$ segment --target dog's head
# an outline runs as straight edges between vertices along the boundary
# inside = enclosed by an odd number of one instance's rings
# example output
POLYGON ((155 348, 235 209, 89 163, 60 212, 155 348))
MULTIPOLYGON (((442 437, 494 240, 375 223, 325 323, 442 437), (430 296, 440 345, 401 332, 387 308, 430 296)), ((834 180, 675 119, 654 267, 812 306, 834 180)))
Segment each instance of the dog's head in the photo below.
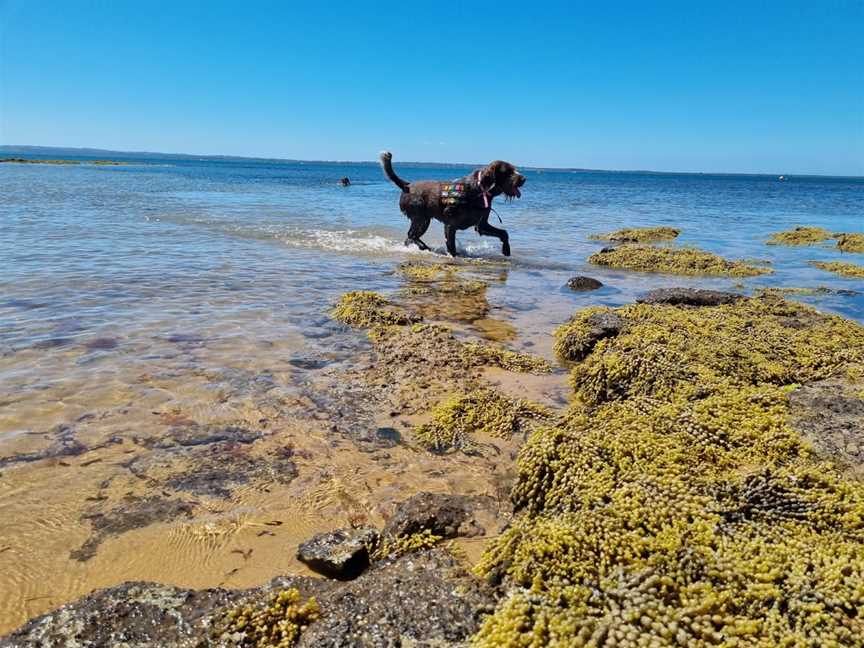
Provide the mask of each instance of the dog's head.
POLYGON ((509 199, 521 197, 520 187, 525 183, 526 177, 519 173, 515 166, 505 161, 497 160, 492 162, 480 171, 478 180, 481 188, 487 191, 493 196, 503 194, 509 199))

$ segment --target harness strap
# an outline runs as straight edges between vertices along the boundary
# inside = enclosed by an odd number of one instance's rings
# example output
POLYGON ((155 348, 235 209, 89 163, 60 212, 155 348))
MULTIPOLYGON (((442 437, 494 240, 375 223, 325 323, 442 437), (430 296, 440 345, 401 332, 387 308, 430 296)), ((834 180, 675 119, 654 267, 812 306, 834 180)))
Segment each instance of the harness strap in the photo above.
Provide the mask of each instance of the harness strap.
MULTIPOLYGON (((477 179, 478 187, 480 188, 484 203, 484 207, 487 209, 491 209, 491 199, 490 192, 495 187, 495 182, 487 191, 483 186, 481 180, 481 172, 479 169, 477 172, 477 179)), ((500 221, 500 215, 499 218, 500 221)))

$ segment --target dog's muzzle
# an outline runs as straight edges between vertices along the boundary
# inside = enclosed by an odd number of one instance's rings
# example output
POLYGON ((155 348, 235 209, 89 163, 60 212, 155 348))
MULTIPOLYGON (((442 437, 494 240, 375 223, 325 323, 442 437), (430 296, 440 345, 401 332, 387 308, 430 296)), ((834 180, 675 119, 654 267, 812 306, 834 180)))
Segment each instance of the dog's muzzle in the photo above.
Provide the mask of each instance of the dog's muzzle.
POLYGON ((521 198, 521 192, 519 189, 519 187, 523 186, 527 178, 519 173, 512 183, 512 191, 511 195, 516 198, 521 198))

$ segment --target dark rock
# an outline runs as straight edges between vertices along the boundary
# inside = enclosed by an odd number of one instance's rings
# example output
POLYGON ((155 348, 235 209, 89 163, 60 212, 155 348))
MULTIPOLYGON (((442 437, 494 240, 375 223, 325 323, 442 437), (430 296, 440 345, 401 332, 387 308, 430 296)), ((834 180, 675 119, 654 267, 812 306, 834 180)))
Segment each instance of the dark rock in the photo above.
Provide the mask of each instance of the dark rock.
POLYGON ((404 646, 431 647, 465 646, 470 637, 478 631, 483 616, 494 609, 494 600, 490 591, 461 567, 451 555, 439 548, 424 552, 409 554, 393 562, 378 563, 357 579, 338 586, 317 597, 323 616, 305 630, 297 644, 299 648, 388 647, 404 646))
POLYGON ((167 434, 167 438, 157 443, 157 447, 171 446, 175 443, 181 446, 191 446, 206 445, 221 442, 230 442, 248 444, 260 439, 263 434, 259 432, 236 426, 211 424, 203 425, 193 424, 171 428, 167 434))
POLYGON ((393 537, 418 533, 428 530, 433 534, 445 538, 481 535, 485 532, 473 517, 473 510, 476 503, 475 498, 461 495, 445 495, 422 492, 398 504, 396 511, 383 530, 383 535, 393 537))
POLYGON ((322 617, 305 629, 296 646, 304 648, 427 646, 463 646, 478 630, 483 617, 494 609, 493 592, 464 570, 450 554, 438 548, 375 564, 356 580, 345 582, 299 577, 280 577, 261 587, 244 590, 190 590, 151 583, 131 582, 100 590, 32 620, 6 637, 0 638, 0 648, 35 648, 72 646, 144 648, 191 648, 238 645, 237 637, 212 637, 213 620, 239 604, 264 605, 273 591, 296 586, 303 598, 317 597, 322 617))
POLYGON ((593 349, 599 341, 617 335, 622 331, 626 324, 625 320, 616 313, 609 311, 595 313, 586 318, 585 322, 588 326, 587 330, 581 330, 569 333, 564 341, 568 350, 566 354, 566 359, 572 361, 579 361, 585 358, 593 349))
MULTIPOLYGON (((399 431, 392 427, 379 427, 376 431, 376 435, 379 440, 383 442, 380 446, 385 447, 398 445, 401 441, 401 435, 399 431)), ((393 412, 390 416, 394 416, 393 412)))
POLYGON ((118 345, 118 341, 113 338, 101 337, 103 338, 97 338, 88 342, 84 346, 89 350, 110 350, 116 348, 118 345))
POLYGON ((45 350, 62 347, 70 343, 72 339, 61 337, 54 337, 38 341, 32 345, 32 349, 45 350))
POLYGON ((238 594, 221 590, 209 590, 195 591, 151 583, 129 582, 115 587, 96 591, 83 598, 33 620, 0 641, 1 648, 20 648, 88 646, 96 647, 123 646, 138 648, 157 646, 168 648, 192 647, 196 645, 195 637, 202 635, 201 622, 214 608, 227 603, 238 594))
POLYGON ((567 281, 567 287, 574 291, 581 292, 595 290, 600 288, 604 285, 599 281, 593 278, 585 276, 575 276, 567 281))
POLYGON ((133 496, 128 498, 119 506, 106 513, 95 513, 84 516, 91 523, 94 533, 80 548, 70 552, 70 558, 78 561, 85 562, 94 556, 99 546, 106 538, 131 530, 145 527, 157 522, 168 521, 181 516, 192 517, 192 506, 188 502, 157 497, 137 497, 133 496))
POLYGON ((193 463, 192 469, 185 468, 165 481, 166 487, 176 490, 214 497, 227 498, 232 495, 232 490, 236 485, 249 483, 254 480, 268 481, 289 484, 298 474, 296 464, 282 453, 275 454, 272 458, 253 456, 245 451, 245 447, 230 443, 219 443, 209 447, 204 453, 193 455, 191 459, 193 463))
POLYGON ((60 425, 53 429, 49 434, 54 437, 49 446, 42 450, 30 453, 22 453, 6 457, 0 457, 0 468, 9 464, 23 462, 27 463, 46 459, 80 455, 89 449, 76 439, 74 428, 67 425, 60 425))
POLYGON ((700 306, 715 306, 733 303, 745 297, 739 294, 721 291, 677 287, 675 288, 663 288, 650 291, 638 300, 638 303, 700 306))
POLYGON ((326 576, 342 580, 348 580, 358 577, 369 565, 369 551, 378 541, 378 531, 370 526, 357 529, 340 529, 330 532, 318 534, 299 546, 297 557, 312 569, 326 576))
POLYGON ((792 392, 789 396, 791 425, 809 440, 819 455, 849 469, 851 473, 860 479, 864 477, 864 402, 855 391, 861 388, 841 377, 833 377, 827 379, 806 384, 792 392))
POLYGON ((295 358, 288 361, 290 365, 300 369, 309 370, 317 370, 326 367, 329 363, 327 360, 310 358, 295 358))

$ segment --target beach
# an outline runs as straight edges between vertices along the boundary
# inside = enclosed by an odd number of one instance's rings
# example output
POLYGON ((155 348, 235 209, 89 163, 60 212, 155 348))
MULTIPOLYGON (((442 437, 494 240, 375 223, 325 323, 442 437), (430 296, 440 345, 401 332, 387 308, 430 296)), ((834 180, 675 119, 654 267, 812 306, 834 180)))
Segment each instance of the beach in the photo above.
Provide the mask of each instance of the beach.
MULTIPOLYGON (((722 291, 744 300, 707 306, 721 321, 766 322, 766 363, 781 363, 772 327, 792 318, 827 338, 824 362, 793 361, 780 379, 758 362, 760 383, 777 389, 835 379, 834 371, 847 371, 837 393, 858 400, 859 326, 864 320, 864 280, 819 269, 812 262, 864 262, 864 254, 843 252, 831 237, 806 245, 767 245, 771 234, 807 225, 835 232, 861 232, 862 179, 590 172, 527 169, 522 201, 495 206, 511 236, 512 258, 501 258, 497 241, 460 232, 461 259, 444 257, 440 224, 432 223, 427 254, 402 246, 407 221, 396 208, 397 192, 372 164, 127 158, 117 165, 3 165, 0 248, 0 499, 0 635, 94 590, 142 580, 191 590, 260 588, 276 576, 311 577, 316 573, 297 558, 297 547, 316 534, 339 528, 386 527, 404 501, 419 493, 469 497, 474 528, 441 540, 465 571, 480 566, 486 579, 532 589, 524 574, 504 573, 526 556, 508 556, 501 538, 542 532, 526 512, 564 514, 526 485, 520 451, 542 426, 573 432, 576 404, 603 407, 616 398, 586 389, 571 374, 619 340, 625 324, 553 333, 589 307, 635 327, 646 340, 657 327, 669 338, 696 307, 687 303, 631 306, 650 291, 674 287, 722 291), (673 274, 587 261, 611 245, 643 245, 592 238, 623 227, 675 227, 675 239, 646 243, 649 251, 694 247, 741 263, 747 272, 673 274), (345 294, 373 293, 360 310, 335 311, 345 294), (579 274, 601 281, 598 290, 574 291, 565 284, 579 274), (496 413, 457 430, 450 424, 477 409, 496 413), (653 314, 676 308, 673 325, 653 314)), ((840 483, 856 483, 864 450, 849 432, 820 445, 820 425, 806 426, 821 460, 837 463, 840 483)), ((738 407, 739 382, 697 394, 647 390, 635 379, 625 399, 724 399, 721 409, 738 407)), ((489 646, 510 636, 503 607, 520 612, 518 596, 498 590, 471 604, 499 610, 480 636, 489 646)), ((407 178, 454 178, 466 169, 408 165, 399 171, 407 178)), ((538 597, 573 594, 537 583, 538 597)), ((405 565, 401 550, 382 558, 382 565, 405 565)), ((307 579, 296 586, 308 598, 318 586, 307 579)), ((464 629, 474 636, 484 615, 464 629)), ((439 567, 452 558, 424 557, 439 567)), ((693 331, 708 324, 694 315, 693 331)), ((734 456, 741 464, 761 458, 734 456)))

